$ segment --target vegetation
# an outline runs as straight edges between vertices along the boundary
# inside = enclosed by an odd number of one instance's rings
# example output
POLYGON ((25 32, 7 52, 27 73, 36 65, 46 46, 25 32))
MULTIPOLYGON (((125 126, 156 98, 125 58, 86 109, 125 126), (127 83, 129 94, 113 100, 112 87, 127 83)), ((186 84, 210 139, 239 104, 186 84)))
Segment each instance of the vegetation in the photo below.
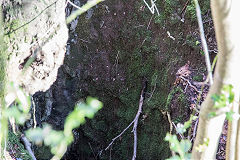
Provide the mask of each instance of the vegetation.
MULTIPOLYGON (((228 14, 220 10, 238 12, 237 7, 228 8, 224 3, 213 1, 212 10, 219 47, 219 58, 214 74, 214 83, 207 85, 207 74, 211 80, 211 69, 207 73, 203 61, 204 55, 208 55, 201 31, 199 36, 197 30, 197 21, 200 15, 195 12, 197 0, 184 2, 168 0, 160 1, 151 1, 152 8, 157 7, 161 14, 154 14, 145 1, 134 1, 104 2, 80 17, 76 23, 69 23, 80 14, 84 13, 102 0, 88 2, 81 9, 73 4, 78 9, 66 20, 72 30, 70 30, 70 54, 66 54, 64 65, 59 71, 58 79, 50 90, 51 94, 45 95, 46 107, 37 104, 31 111, 31 99, 25 91, 28 85, 19 86, 16 82, 9 83, 6 74, 6 67, 13 54, 8 55, 4 42, 10 45, 17 54, 21 47, 17 42, 18 38, 27 43, 28 22, 24 23, 16 19, 11 19, 4 28, 0 28, 0 72, 1 129, 0 138, 2 159, 6 152, 12 149, 15 142, 19 148, 17 158, 28 159, 35 158, 24 139, 26 151, 19 141, 22 132, 33 142, 40 145, 44 143, 47 147, 42 147, 40 152, 36 153, 40 158, 49 159, 49 149, 53 155, 53 159, 61 159, 66 151, 70 159, 78 158, 109 159, 135 159, 132 148, 137 142, 137 159, 154 159, 167 159, 197 159, 216 158, 216 151, 219 138, 225 118, 229 121, 226 159, 238 159, 238 130, 239 78, 238 74, 234 69, 239 67, 238 60, 238 44, 236 34, 239 30, 231 20, 232 13, 228 14), (41 117, 50 106, 49 116, 43 120, 41 117), (23 126, 28 118, 33 124, 23 126), (133 131, 134 137, 128 129, 134 123, 133 131), (225 26, 223 21, 224 17, 229 25, 225 26), (42 121, 49 122, 53 125, 42 124, 42 121), (92 118, 95 114, 94 120, 85 120, 85 118, 92 118), (99 101, 88 96, 99 97, 99 101), (36 119, 36 107, 37 108, 38 123, 36 119), (62 123, 53 122, 58 119, 62 123), (54 100, 47 102, 46 98, 54 100), (11 125, 7 123, 10 118, 11 125), (204 51, 200 48, 203 44, 204 51), (117 141, 112 142, 117 136, 117 141), (86 103, 83 101, 87 96, 86 103), (101 110, 103 103, 105 107, 101 110), (195 139, 194 146, 191 145, 195 139), (202 102, 207 93, 206 99, 202 102), (22 33, 19 29, 24 29, 22 33), (56 114, 60 115, 53 118, 56 114), (9 134, 7 143, 7 134, 9 134), (207 95, 209 86, 210 90, 207 95)), ((18 68, 38 66, 51 62, 45 61, 41 46, 33 46, 38 49, 31 48, 31 55, 24 59, 18 68), (35 55, 35 51, 41 51, 37 59, 35 55)), ((210 12, 209 0, 199 2, 202 9, 202 15, 208 18, 210 12)), ((31 43, 40 43, 41 38, 34 36, 31 43)), ((50 14, 50 12, 38 11, 38 6, 34 9, 40 14, 50 14)), ((17 8, 16 12, 9 10, 18 16, 22 8, 17 8)), ((51 41, 54 37, 50 33, 45 41, 51 41)), ((215 37, 214 33, 207 33, 207 37, 215 37)), ((58 32, 61 25, 54 29, 54 34, 58 32)), ((208 25, 213 25, 208 20, 208 25)), ((42 80, 47 79, 43 75, 42 80)), ((48 7, 43 10, 48 11, 48 7)))

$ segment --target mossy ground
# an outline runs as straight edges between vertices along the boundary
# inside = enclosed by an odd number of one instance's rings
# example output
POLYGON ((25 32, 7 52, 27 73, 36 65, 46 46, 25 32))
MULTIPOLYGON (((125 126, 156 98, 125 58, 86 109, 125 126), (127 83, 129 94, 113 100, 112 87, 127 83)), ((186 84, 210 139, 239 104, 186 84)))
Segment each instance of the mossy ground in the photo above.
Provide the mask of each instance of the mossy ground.
MULTIPOLYGON (((183 7, 185 3, 180 1, 176 2, 166 0, 157 2, 157 6, 161 12, 160 16, 152 15, 143 2, 129 1, 124 1, 104 2, 94 9, 94 13, 92 19, 87 19, 83 16, 80 17, 78 26, 76 30, 79 37, 76 45, 72 45, 71 55, 65 60, 65 65, 79 71, 77 90, 76 99, 83 98, 89 95, 97 97, 104 103, 104 107, 96 116, 94 120, 88 121, 86 125, 82 126, 79 137, 84 136, 86 140, 76 143, 81 147, 86 149, 81 151, 80 155, 93 156, 94 151, 97 155, 102 149, 100 159, 109 159, 110 151, 104 151, 104 149, 112 139, 125 129, 134 118, 137 112, 140 94, 142 86, 142 78, 146 78, 148 85, 142 115, 139 120, 138 133, 138 150, 137 159, 146 159, 146 154, 149 159, 164 159, 170 156, 170 151, 167 144, 164 140, 167 131, 169 131, 169 126, 167 118, 162 112, 169 111, 169 107, 174 95, 179 95, 177 100, 180 118, 173 121, 179 122, 185 120, 186 97, 180 88, 170 89, 175 79, 176 70, 189 59, 193 62, 198 62, 203 60, 202 55, 196 53, 199 47, 194 48, 192 44, 196 42, 190 38, 191 44, 187 45, 187 38, 192 28, 188 25, 193 22, 189 16, 189 21, 184 24, 175 15, 181 12, 180 6, 183 7), (167 30, 177 39, 175 41, 168 37, 167 30), (87 141, 91 142, 92 146, 96 150, 91 150, 87 141)), ((130 159, 132 155, 133 141, 133 135, 130 128, 120 139, 115 142, 111 149, 111 159, 130 159)), ((194 22, 193 29, 197 28, 196 22, 194 22)), ((72 79, 77 78, 73 76, 72 79)))

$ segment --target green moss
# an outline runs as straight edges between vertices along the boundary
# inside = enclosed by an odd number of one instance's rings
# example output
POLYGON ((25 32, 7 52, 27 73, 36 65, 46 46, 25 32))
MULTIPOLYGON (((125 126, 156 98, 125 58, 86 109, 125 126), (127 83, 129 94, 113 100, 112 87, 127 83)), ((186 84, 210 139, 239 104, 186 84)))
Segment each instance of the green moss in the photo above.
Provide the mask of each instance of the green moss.
POLYGON ((197 37, 194 36, 190 34, 189 33, 186 37, 186 44, 190 47, 196 50, 196 54, 197 53, 200 51, 200 47, 199 42, 197 38, 197 37))
MULTIPOLYGON (((192 21, 196 21, 197 18, 196 13, 195 5, 193 0, 191 0, 189 4, 186 9, 187 10, 186 12, 186 16, 192 20, 192 21)), ((200 8, 201 10, 201 14, 204 15, 205 15, 210 8, 210 0, 206 0, 204 1, 199 1, 200 8)))
MULTIPOLYGON (((78 94, 81 96, 89 95, 99 97, 103 101, 104 105, 103 109, 96 115, 96 121, 92 121, 83 126, 84 135, 93 141, 102 145, 108 145, 112 139, 131 123, 137 113, 140 95, 142 87, 142 79, 146 78, 148 84, 145 101, 143 108, 143 114, 149 115, 145 122, 140 116, 139 123, 138 134, 139 138, 138 145, 138 159, 145 159, 147 154, 152 159, 166 158, 170 155, 168 143, 163 140, 169 128, 168 121, 159 110, 166 110, 166 101, 171 83, 169 81, 173 66, 179 61, 179 56, 173 53, 175 46, 171 46, 172 41, 166 42, 166 44, 169 44, 167 53, 161 53, 164 57, 159 64, 157 60, 160 53, 159 45, 161 38, 156 38, 156 32, 150 29, 151 27, 147 29, 147 25, 152 15, 146 7, 143 12, 138 9, 145 4, 137 1, 134 7, 134 12, 125 15, 129 16, 113 26, 117 25, 117 34, 113 33, 115 37, 111 38, 108 45, 105 44, 105 39, 99 26, 94 26, 99 36, 97 40, 91 40, 91 44, 79 42, 74 51, 78 56, 75 63, 80 63, 86 65, 84 69, 88 70, 89 62, 91 60, 92 52, 96 52, 96 49, 101 50, 101 47, 110 52, 109 57, 109 61, 113 66, 116 62, 116 58, 118 55, 118 68, 124 78, 121 82, 117 79, 113 82, 100 80, 104 82, 93 82, 91 77, 90 79, 80 77, 82 84, 88 83, 86 94, 78 94), (82 54, 79 56, 79 46, 83 46, 82 54)), ((132 153, 133 135, 130 128, 121 138, 115 142, 111 151, 112 159, 131 159, 132 153)), ((76 30, 83 40, 88 38, 91 32, 90 28, 92 23, 99 22, 100 18, 103 14, 97 8, 93 16, 90 20, 86 20, 84 16, 80 18, 78 26, 76 30)), ((164 7, 159 4, 162 3, 169 6, 166 16, 171 16, 178 6, 169 0, 157 4, 160 9, 164 7)), ((102 154, 102 159, 109 159, 109 152, 102 154)), ((116 74, 115 68, 111 70, 111 76, 116 74)), ((81 147, 89 148, 87 143, 83 143, 81 147)), ((68 63, 76 64, 68 59, 68 63)), ((110 2, 106 2, 106 5, 110 6, 110 2)), ((71 55, 76 54, 71 52, 71 55)), ((100 9, 102 8, 100 4, 100 9)))
POLYGON ((167 0, 165 0, 161 1, 157 1, 156 3, 158 8, 160 12, 160 15, 155 14, 154 21, 156 24, 160 24, 164 26, 165 26, 167 22, 168 23, 172 25, 174 25, 178 20, 175 18, 174 13, 177 13, 177 11, 179 7, 180 3, 179 1, 167 0))
POLYGON ((16 151, 15 157, 20 158, 24 160, 30 160, 32 159, 28 153, 26 149, 25 151, 23 144, 19 142, 20 137, 15 135, 15 134, 9 131, 8 136, 8 141, 7 150, 10 151, 13 149, 16 151))
POLYGON ((183 90, 179 87, 174 87, 170 92, 168 95, 166 105, 167 108, 169 108, 169 104, 170 105, 172 100, 174 96, 177 92, 183 93, 183 90))
POLYGON ((196 75, 194 76, 193 77, 194 82, 195 81, 202 82, 203 80, 203 75, 196 75))
POLYGON ((97 121, 95 127, 96 129, 106 132, 108 127, 106 125, 105 121, 97 121))
POLYGON ((189 5, 187 6, 186 11, 186 15, 191 18, 191 20, 195 21, 197 17, 196 16, 196 12, 195 5, 193 1, 194 0, 191 0, 189 5))
POLYGON ((169 126, 167 121, 159 110, 154 109, 150 113, 149 111, 147 118, 143 121, 139 121, 140 125, 138 135, 138 151, 139 149, 138 155, 138 159, 146 159, 146 155, 152 155, 148 157, 148 159, 153 160, 161 158, 161 159, 165 159, 170 156, 170 151, 168 147, 168 143, 164 141, 164 136, 165 138, 166 133, 169 129, 169 126))
MULTIPOLYGON (((48 160, 52 158, 53 156, 51 152, 51 148, 48 146, 43 145, 41 146, 37 146, 37 147, 35 151, 35 155, 37 159, 46 160, 48 160)), ((25 160, 24 158, 23 160, 25 160)))
POLYGON ((172 14, 174 10, 175 6, 176 8, 177 2, 178 1, 168 0, 164 0, 164 8, 165 8, 164 12, 168 14, 172 14))
POLYGON ((186 95, 184 93, 183 89, 180 87, 174 87, 170 92, 167 99, 166 105, 169 111, 171 110, 171 105, 173 102, 174 100, 174 104, 172 104, 176 106, 173 106, 178 108, 177 111, 173 111, 175 112, 174 115, 176 116, 172 117, 171 117, 173 122, 177 123, 182 122, 183 122, 188 118, 188 114, 187 112, 188 110, 187 105, 188 107, 186 95))

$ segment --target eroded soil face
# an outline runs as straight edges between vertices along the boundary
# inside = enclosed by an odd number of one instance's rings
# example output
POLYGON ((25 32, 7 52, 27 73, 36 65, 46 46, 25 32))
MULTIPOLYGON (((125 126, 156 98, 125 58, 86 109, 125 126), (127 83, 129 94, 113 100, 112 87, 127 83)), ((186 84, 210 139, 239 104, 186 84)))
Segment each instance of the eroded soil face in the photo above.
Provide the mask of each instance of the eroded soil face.
MULTIPOLYGON (((159 159, 167 159, 170 155, 169 144, 163 140, 169 129, 169 119, 167 118, 166 111, 170 113, 173 123, 188 121, 189 115, 192 111, 190 107, 192 102, 190 98, 191 94, 197 94, 194 88, 190 87, 185 88, 187 82, 175 83, 177 79, 177 73, 181 67, 188 63, 191 68, 191 74, 186 77, 191 83, 196 83, 204 81, 205 77, 204 57, 201 53, 200 40, 196 20, 190 11, 192 11, 184 6, 192 6, 184 1, 173 2, 165 1, 156 3, 160 11, 160 16, 152 15, 146 6, 142 1, 125 0, 121 1, 112 0, 101 3, 85 14, 79 17, 78 23, 74 32, 70 30, 70 51, 65 58, 64 65, 60 68, 57 80, 47 93, 40 93, 36 96, 43 107, 39 109, 38 119, 42 119, 38 123, 46 122, 51 123, 56 129, 62 129, 64 123, 64 119, 73 108, 75 103, 84 99, 88 96, 98 97, 104 104, 103 109, 97 113, 94 119, 90 120, 78 129, 74 130, 75 138, 74 144, 70 147, 66 157, 72 159, 110 159, 131 159, 133 151, 133 135, 131 132, 131 128, 115 142, 110 150, 105 151, 105 149, 111 141, 116 136, 131 123, 137 113, 143 77, 147 80, 147 89, 144 100, 143 111, 139 120, 138 129, 138 146, 137 159, 159 159), (50 99, 52 102, 50 106, 45 102, 50 99), (49 112, 45 112, 47 108, 51 108, 49 112)), ((214 49, 214 37, 212 27, 212 21, 204 23, 210 28, 206 30, 207 38, 211 42, 209 47, 214 49)), ((208 20, 210 15, 208 5, 202 4, 205 9, 204 16, 204 20, 208 20)), ((211 52, 211 57, 215 56, 214 52, 211 52)))
POLYGON ((66 43, 68 38, 68 30, 65 21, 65 2, 50 0, 45 3, 42 2, 22 0, 15 1, 3 0, 1 3, 4 15, 4 21, 5 39, 8 49, 8 55, 7 72, 8 80, 22 87, 27 93, 32 94, 38 91, 47 91, 56 79, 58 70, 58 69, 63 63, 65 52, 66 43))

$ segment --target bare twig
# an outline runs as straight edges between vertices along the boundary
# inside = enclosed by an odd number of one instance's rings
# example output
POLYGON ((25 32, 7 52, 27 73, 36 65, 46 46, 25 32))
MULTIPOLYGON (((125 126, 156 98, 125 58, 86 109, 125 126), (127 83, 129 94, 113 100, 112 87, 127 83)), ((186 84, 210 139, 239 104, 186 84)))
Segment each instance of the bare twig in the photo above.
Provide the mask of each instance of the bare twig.
POLYGON ((170 134, 172 134, 173 127, 170 114, 171 113, 167 112, 167 115, 170 127, 170 134))
POLYGON ((36 157, 35 157, 33 152, 31 148, 31 144, 28 139, 24 136, 24 134, 21 135, 21 140, 22 140, 25 146, 25 147, 29 153, 29 154, 33 160, 37 160, 36 157))
POLYGON ((181 11, 181 15, 184 11, 185 12, 186 9, 188 5, 189 1, 190 0, 187 0, 187 1, 184 6, 182 10, 181 11))
POLYGON ((195 123, 192 137, 191 142, 195 139, 197 128, 199 119, 197 119, 195 123))
MULTIPOLYGON (((173 126, 171 119, 170 113, 168 112, 167 111, 167 116, 170 127, 170 134, 172 134, 173 126)), ((175 156, 176 155, 174 151, 172 149, 171 152, 172 156, 175 156)), ((170 147, 170 146, 169 145, 169 147, 170 147)))
POLYGON ((110 146, 114 143, 115 140, 122 136, 123 133, 134 123, 135 119, 119 134, 119 135, 112 139, 112 142, 104 149, 107 150, 108 150, 110 146))
POLYGON ((150 101, 154 93, 156 88, 156 83, 157 85, 156 81, 158 77, 156 74, 155 77, 153 80, 154 83, 155 81, 154 86, 154 87, 151 93, 149 98, 148 99, 148 103, 150 101))
POLYGON ((153 89, 153 90, 149 98, 148 99, 148 103, 150 101, 155 91, 156 87, 156 82, 153 89))
POLYGON ((142 109, 144 98, 144 91, 145 87, 144 86, 141 92, 139 103, 139 106, 138 111, 134 120, 134 124, 132 132, 134 133, 134 150, 132 160, 135 160, 136 159, 137 147, 137 130, 138 120, 140 115, 142 111, 142 109))
POLYGON ((184 94, 185 93, 188 87, 188 84, 187 84, 184 90, 184 94))
POLYGON ((152 19, 154 15, 152 15, 149 21, 147 28, 147 31, 149 29, 152 19))
POLYGON ((210 58, 209 56, 207 43, 205 38, 204 27, 203 29, 203 24, 202 20, 200 7, 198 3, 198 0, 194 0, 195 5, 196 7, 196 11, 199 27, 200 34, 203 48, 207 67, 209 78, 210 85, 214 84, 213 83, 213 78, 211 68, 210 58))
POLYGON ((189 1, 189 0, 185 3, 185 4, 182 10, 181 11, 181 21, 184 22, 185 21, 184 17, 186 12, 189 1))
POLYGON ((78 9, 80 9, 82 8, 76 5, 72 2, 69 0, 67 0, 67 3, 71 4, 72 6, 78 9))
POLYGON ((90 142, 88 142, 90 149, 91 149, 94 156, 94 159, 97 160, 97 158, 91 146, 90 142))
POLYGON ((37 124, 36 117, 36 107, 33 97, 31 97, 32 101, 31 99, 32 103, 33 109, 33 120, 34 124, 33 128, 36 128, 37 124))
POLYGON ((193 88, 195 91, 199 93, 201 91, 198 91, 198 90, 195 86, 190 83, 190 81, 182 76, 179 76, 180 78, 187 82, 189 86, 193 88))
MULTIPOLYGON (((172 123, 173 125, 176 130, 177 131, 177 127, 173 121, 172 123)), ((177 132, 178 133, 183 140, 184 138, 182 134, 177 132)))
POLYGON ((134 148, 132 160, 135 160, 136 159, 137 147, 137 130, 138 120, 140 115, 142 111, 142 108, 144 100, 144 92, 146 87, 145 82, 145 80, 143 86, 141 93, 139 103, 138 111, 134 119, 120 134, 114 138, 113 138, 111 143, 104 149, 107 150, 111 147, 115 140, 119 138, 132 124, 134 124, 132 132, 134 133, 134 148))
POLYGON ((145 0, 143 0, 145 4, 151 13, 154 14, 155 13, 155 9, 156 10, 158 17, 160 15, 157 7, 155 3, 157 1, 155 0, 151 0, 151 8, 149 5, 145 0))
POLYGON ((175 37, 171 36, 170 32, 168 30, 167 33, 168 37, 172 39, 173 40, 175 40, 175 37))
POLYGON ((115 59, 115 63, 113 65, 112 69, 114 69, 115 68, 116 79, 117 77, 118 68, 119 58, 119 50, 118 52, 115 59))

